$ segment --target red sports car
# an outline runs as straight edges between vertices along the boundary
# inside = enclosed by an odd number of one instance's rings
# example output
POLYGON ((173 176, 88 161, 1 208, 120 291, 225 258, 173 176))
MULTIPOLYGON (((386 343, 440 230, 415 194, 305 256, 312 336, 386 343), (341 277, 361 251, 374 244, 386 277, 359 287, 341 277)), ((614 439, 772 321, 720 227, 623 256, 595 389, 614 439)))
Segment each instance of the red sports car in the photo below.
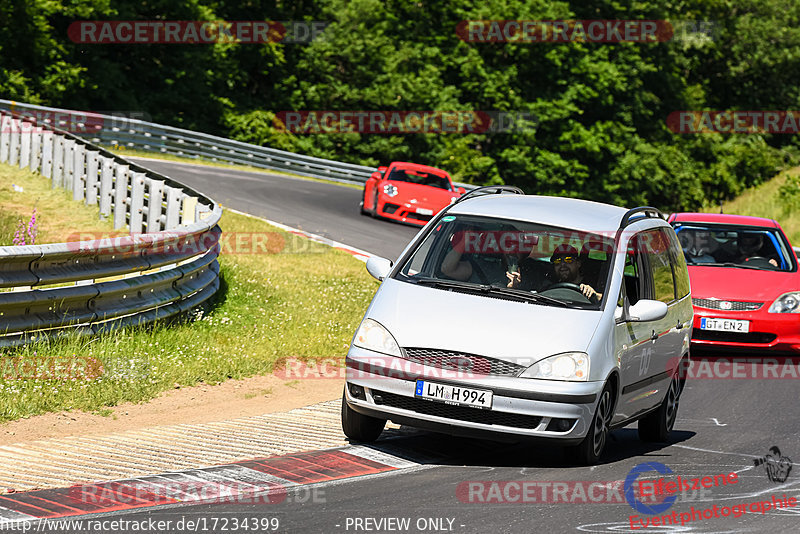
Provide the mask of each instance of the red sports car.
POLYGON ((402 162, 394 162, 388 167, 381 167, 369 177, 365 185, 361 207, 362 214, 370 214, 375 217, 381 217, 422 226, 428 222, 435 214, 458 198, 466 191, 462 188, 455 188, 448 173, 440 169, 418 164, 402 162))
POLYGON ((756 350, 761 349, 790 352, 800 352, 800 276, 796 254, 778 223, 773 220, 755 217, 722 214, 678 213, 669 218, 681 242, 688 265, 694 309, 694 328, 691 342, 695 347, 756 350))

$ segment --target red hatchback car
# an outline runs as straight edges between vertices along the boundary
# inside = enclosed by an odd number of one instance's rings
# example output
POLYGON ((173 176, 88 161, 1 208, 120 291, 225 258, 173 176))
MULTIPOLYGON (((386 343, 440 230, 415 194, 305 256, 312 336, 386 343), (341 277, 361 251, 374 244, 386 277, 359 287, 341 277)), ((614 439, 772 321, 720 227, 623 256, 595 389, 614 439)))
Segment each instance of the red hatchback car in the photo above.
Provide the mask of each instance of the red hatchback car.
POLYGON ((428 222, 435 214, 458 198, 466 191, 462 188, 455 188, 448 173, 440 169, 418 164, 402 162, 393 162, 388 168, 382 167, 371 175, 365 185, 361 206, 361 214, 370 214, 375 217, 381 217, 422 226, 428 222))
POLYGON ((755 217, 720 214, 692 213, 677 213, 668 218, 679 238, 688 264, 694 310, 694 328, 691 342, 695 347, 800 352, 800 276, 796 254, 778 223, 773 220, 755 217))

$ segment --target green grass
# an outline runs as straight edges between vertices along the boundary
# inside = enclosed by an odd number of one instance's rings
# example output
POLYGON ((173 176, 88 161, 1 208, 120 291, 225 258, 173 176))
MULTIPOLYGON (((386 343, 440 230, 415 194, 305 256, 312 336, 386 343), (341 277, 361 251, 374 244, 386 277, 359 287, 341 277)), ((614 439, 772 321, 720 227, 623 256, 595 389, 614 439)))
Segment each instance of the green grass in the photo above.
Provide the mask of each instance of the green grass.
POLYGON ((0 246, 12 245, 13 236, 20 220, 25 226, 30 221, 33 210, 37 209, 38 238, 36 244, 65 242, 69 240, 76 240, 78 232, 95 231, 107 234, 113 232, 113 223, 109 220, 101 221, 98 206, 83 206, 73 201, 71 194, 61 189, 52 189, 51 182, 40 175, 5 164, 0 164, 0 246), (23 188, 22 192, 14 191, 12 184, 23 188))
POLYGON ((198 158, 184 157, 172 154, 128 149, 122 147, 109 148, 110 151, 125 157, 125 156, 153 159, 160 159, 177 162, 199 164, 214 167, 226 168, 268 174, 276 174, 316 182, 328 183, 361 190, 365 186, 358 184, 353 184, 338 182, 294 174, 285 171, 264 169, 264 168, 214 161, 204 158, 198 158))
MULTIPOLYGON (((220 225, 227 236, 265 234, 271 253, 252 254, 247 247, 236 249, 236 240, 224 241, 220 265, 224 289, 212 305, 194 314, 193 320, 147 328, 130 329, 94 338, 72 337, 56 341, 43 339, 22 348, 2 351, 3 371, 0 378, 0 422, 49 412, 74 409, 107 414, 105 408, 124 402, 143 402, 177 386, 189 386, 201 383, 215 384, 226 380, 271 373, 276 364, 287 358, 315 359, 344 357, 356 327, 377 286, 364 268, 364 264, 345 253, 279 230, 257 219, 225 211, 220 225), (58 379, 16 378, 14 368, 44 357, 47 366, 57 362, 60 369, 75 361, 85 362, 95 358, 102 366, 97 378, 58 379)), ((89 212, 86 216, 97 228, 103 226, 89 212)), ((74 212, 85 211, 78 204, 71 204, 74 212)), ((5 213, 6 207, 0 199, 0 212, 5 213)), ((45 210, 47 203, 40 199, 39 205, 45 210)), ((8 169, 0 166, 0 174, 8 169)))
MULTIPOLYGON (((800 246, 800 211, 791 203, 781 196, 781 189, 785 187, 787 183, 800 177, 800 166, 781 173, 774 178, 758 186, 748 190, 738 197, 728 202, 723 202, 723 213, 763 217, 776 220, 781 226, 793 245, 800 246)), ((719 206, 709 206, 702 211, 719 213, 719 206)))

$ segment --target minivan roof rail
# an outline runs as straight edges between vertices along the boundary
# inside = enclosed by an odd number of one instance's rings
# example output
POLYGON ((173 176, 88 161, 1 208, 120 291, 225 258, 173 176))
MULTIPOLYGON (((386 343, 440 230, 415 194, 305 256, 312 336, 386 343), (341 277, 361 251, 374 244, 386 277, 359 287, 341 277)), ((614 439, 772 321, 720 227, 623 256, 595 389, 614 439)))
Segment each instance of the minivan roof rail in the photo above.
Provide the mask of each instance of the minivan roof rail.
POLYGON ((661 211, 656 208, 648 206, 642 206, 630 209, 624 214, 620 224, 620 229, 625 227, 640 219, 641 217, 633 217, 638 214, 643 214, 644 218, 659 218, 666 220, 665 216, 661 211))
POLYGON ((457 204, 469 198, 491 194, 498 194, 509 193, 521 195, 526 195, 519 187, 504 185, 494 185, 492 186, 486 186, 477 188, 469 191, 457 199, 453 204, 457 204))

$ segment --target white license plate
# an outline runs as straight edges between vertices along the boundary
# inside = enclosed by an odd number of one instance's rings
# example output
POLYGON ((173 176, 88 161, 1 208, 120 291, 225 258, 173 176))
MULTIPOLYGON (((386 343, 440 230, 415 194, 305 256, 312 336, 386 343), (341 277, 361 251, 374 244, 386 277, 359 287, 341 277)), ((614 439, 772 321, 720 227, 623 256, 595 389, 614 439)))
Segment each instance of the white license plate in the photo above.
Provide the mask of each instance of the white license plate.
POLYGON ((442 402, 453 405, 467 406, 485 409, 490 409, 492 405, 492 391, 462 387, 425 381, 421 380, 416 381, 415 397, 425 399, 442 402))
POLYGON ((701 318, 700 327, 703 330, 708 330, 745 333, 749 332, 749 321, 745 320, 739 320, 716 318, 701 318))
POLYGON ((420 208, 416 208, 416 212, 417 214, 426 215, 433 215, 433 210, 429 209, 420 208))

